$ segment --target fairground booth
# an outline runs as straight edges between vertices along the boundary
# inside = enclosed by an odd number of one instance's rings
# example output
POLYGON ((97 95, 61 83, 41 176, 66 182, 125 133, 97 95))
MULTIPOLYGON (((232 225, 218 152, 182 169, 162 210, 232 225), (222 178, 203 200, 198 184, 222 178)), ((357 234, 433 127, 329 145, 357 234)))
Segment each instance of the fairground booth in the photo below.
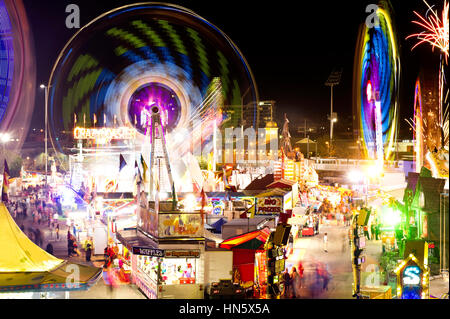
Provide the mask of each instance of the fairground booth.
POLYGON ((131 253, 132 279, 143 293, 150 299, 176 299, 180 298, 195 299, 201 299, 204 295, 204 275, 205 241, 203 236, 204 226, 201 212, 195 211, 183 211, 176 208, 175 202, 169 201, 156 203, 151 201, 145 206, 145 202, 141 202, 138 215, 137 227, 117 232, 117 238, 131 253))
POLYGON ((36 245, 24 234, 13 220, 4 204, 0 202, 0 299, 5 298, 19 298, 24 299, 33 298, 69 298, 70 291, 89 289, 101 277, 101 269, 89 266, 71 263, 57 258, 49 254, 36 245))
POLYGON ((252 295, 257 298, 279 298, 280 294, 283 289, 283 282, 282 273, 285 268, 286 250, 286 246, 291 226, 286 224, 279 224, 274 232, 267 227, 230 238, 222 242, 219 247, 228 249, 233 251, 233 282, 238 283, 247 291, 247 295, 252 295))

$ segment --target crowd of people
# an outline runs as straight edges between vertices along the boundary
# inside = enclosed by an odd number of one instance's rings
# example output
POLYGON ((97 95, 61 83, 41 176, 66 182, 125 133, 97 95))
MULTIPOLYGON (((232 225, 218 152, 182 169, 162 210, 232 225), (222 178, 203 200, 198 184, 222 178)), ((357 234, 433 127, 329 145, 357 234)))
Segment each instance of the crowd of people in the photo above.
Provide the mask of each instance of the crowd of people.
MULTIPOLYGON (((47 192, 43 186, 36 186, 29 186, 25 188, 15 197, 10 197, 6 205, 8 210, 21 230, 37 245, 43 248, 44 243, 47 242, 45 249, 50 254, 54 254, 54 243, 61 240, 60 232, 61 228, 60 223, 60 217, 62 214, 62 209, 58 198, 47 192), (49 233, 47 239, 42 231, 42 227, 47 227, 49 233)), ((68 257, 81 256, 80 250, 78 246, 79 237, 76 236, 78 229, 72 224, 67 233, 67 239, 68 257)), ((85 253, 85 260, 90 263, 92 254, 93 244, 92 238, 88 237, 84 242, 82 247, 85 253)))
POLYGON ((328 291, 328 286, 331 279, 331 275, 325 266, 317 263, 314 267, 314 271, 307 274, 301 261, 297 267, 292 267, 290 273, 287 268, 283 274, 284 286, 282 296, 285 299, 306 298, 317 295, 324 291, 328 291))
POLYGON ((44 200, 45 194, 44 189, 38 186, 34 187, 30 186, 21 192, 20 196, 14 198, 10 198, 6 205, 11 215, 24 233, 37 245, 42 246, 44 242, 44 236, 38 226, 47 225, 51 231, 51 236, 55 235, 55 239, 59 240, 59 225, 58 221, 59 215, 55 205, 44 200), (30 221, 31 218, 31 226, 27 223, 24 221, 30 221), (38 196, 42 193, 42 197, 38 196), (24 226, 28 224, 28 227, 24 226))

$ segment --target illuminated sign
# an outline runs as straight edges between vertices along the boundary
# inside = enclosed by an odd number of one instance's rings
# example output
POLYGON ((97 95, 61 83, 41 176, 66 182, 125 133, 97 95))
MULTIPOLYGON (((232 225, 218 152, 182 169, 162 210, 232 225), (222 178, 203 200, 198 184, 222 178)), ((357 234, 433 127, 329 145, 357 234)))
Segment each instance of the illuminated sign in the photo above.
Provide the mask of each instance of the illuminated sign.
POLYGON ((281 197, 263 197, 257 199, 257 209, 256 214, 278 214, 282 212, 283 206, 283 198, 281 197))
POLYGON ((421 276, 420 277, 421 272, 420 268, 417 266, 409 266, 404 269, 403 276, 403 285, 413 285, 415 286, 420 284, 421 276))
POLYGON ((135 245, 132 249, 134 255, 140 255, 156 257, 164 257, 165 253, 164 250, 141 247, 136 247, 135 245))
POLYGON ((165 257, 170 258, 200 258, 200 251, 198 250, 169 250, 171 251, 166 251, 166 253, 165 257))
POLYGON ((74 130, 74 139, 79 140, 88 140, 92 139, 97 140, 117 140, 136 139, 136 129, 128 127, 110 128, 102 127, 104 128, 86 128, 76 127, 74 130))

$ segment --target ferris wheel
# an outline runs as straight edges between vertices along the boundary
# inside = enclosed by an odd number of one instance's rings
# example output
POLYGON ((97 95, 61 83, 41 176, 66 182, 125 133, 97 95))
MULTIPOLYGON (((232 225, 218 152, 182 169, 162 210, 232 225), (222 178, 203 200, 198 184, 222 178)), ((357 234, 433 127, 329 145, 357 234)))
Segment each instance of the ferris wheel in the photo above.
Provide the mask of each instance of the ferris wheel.
POLYGON ((36 67, 32 39, 26 13, 23 4, 21 0, 0 0, 0 116, 0 133, 8 137, 3 141, 15 141, 8 144, 8 149, 13 150, 18 150, 22 145, 28 132, 30 122, 34 108, 36 67))
MULTIPOLYGON (((201 121, 203 126, 213 120, 220 124, 223 116, 220 111, 223 105, 240 105, 244 92, 248 103, 258 101, 258 92, 251 70, 240 51, 227 35, 211 23, 188 9, 174 5, 149 2, 129 5, 109 11, 95 19, 79 30, 68 42, 59 55, 51 74, 49 96, 49 119, 51 140, 56 150, 63 152, 72 142, 71 133, 75 126, 93 127, 127 126, 137 129, 137 139, 142 142, 146 137, 145 110, 155 104, 160 106, 166 131, 174 136, 182 137, 196 129, 201 121)), ((185 138, 173 139, 171 147, 183 150, 187 144, 185 138)))
POLYGON ((370 27, 365 24, 361 26, 356 48, 354 76, 354 107, 359 134, 359 142, 362 146, 366 158, 382 160, 393 160, 394 144, 396 139, 398 127, 399 106, 398 99, 400 72, 400 61, 396 34, 388 3, 380 0, 377 11, 378 24, 370 27))

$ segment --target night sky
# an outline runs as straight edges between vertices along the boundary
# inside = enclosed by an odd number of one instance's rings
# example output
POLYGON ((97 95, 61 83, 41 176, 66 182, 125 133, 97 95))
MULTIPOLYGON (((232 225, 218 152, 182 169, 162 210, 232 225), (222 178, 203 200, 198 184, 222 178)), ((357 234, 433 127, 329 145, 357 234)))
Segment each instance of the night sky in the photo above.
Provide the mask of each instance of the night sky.
MULTIPOLYGON (((334 89, 334 110, 342 121, 352 115, 352 84, 355 47, 359 25, 364 22, 368 13, 364 12, 367 5, 376 1, 351 0, 343 1, 299 1, 295 7, 293 1, 242 1, 229 0, 205 1, 192 0, 188 1, 171 1, 194 11, 217 26, 234 41, 246 58, 255 77, 261 100, 275 100, 277 104, 277 118, 281 119, 286 112, 293 128, 303 124, 304 119, 326 122, 330 106, 330 89, 324 85, 333 68, 343 67, 342 83, 334 89)), ((38 88, 40 83, 47 83, 53 65, 60 51, 77 29, 66 29, 65 24, 66 14, 65 9, 68 4, 74 3, 80 6, 82 27, 102 13, 133 1, 65 0, 24 0, 34 37, 37 66, 37 88, 36 103, 31 127, 42 126, 44 118, 44 92, 38 88)), ((437 65, 439 57, 437 52, 432 53, 429 45, 410 51, 416 40, 405 40, 407 35, 418 31, 418 27, 411 23, 414 18, 413 9, 424 14, 426 7, 422 0, 393 0, 394 15, 400 47, 401 66, 400 95, 400 110, 401 138, 412 139, 412 134, 404 118, 412 118, 413 110, 414 86, 420 65, 426 62, 437 65)), ((438 1, 429 0, 430 5, 438 1)))

